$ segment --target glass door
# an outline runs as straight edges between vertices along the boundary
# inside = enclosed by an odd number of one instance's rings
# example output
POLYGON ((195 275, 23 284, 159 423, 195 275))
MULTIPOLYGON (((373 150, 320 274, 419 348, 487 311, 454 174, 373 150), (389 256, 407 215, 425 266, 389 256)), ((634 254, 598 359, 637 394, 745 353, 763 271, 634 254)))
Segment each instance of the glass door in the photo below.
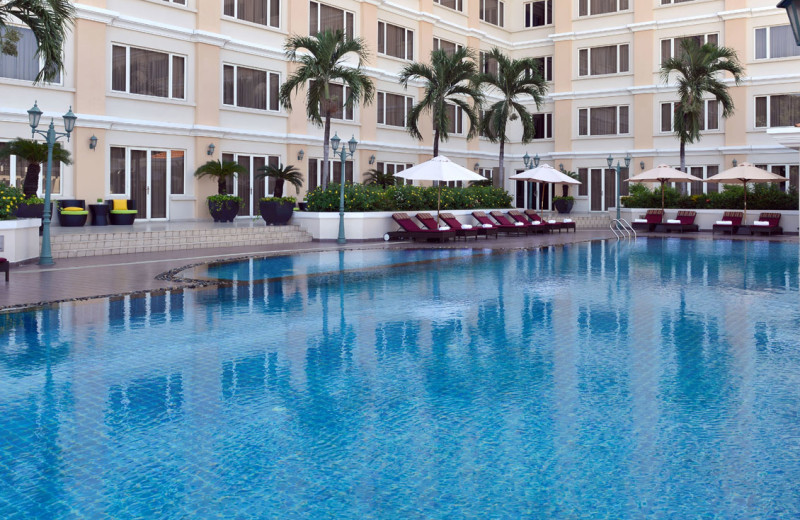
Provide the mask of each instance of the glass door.
POLYGON ((137 219, 149 220, 154 219, 167 219, 168 181, 168 171, 167 150, 143 150, 131 149, 130 154, 130 198, 136 202, 137 219))

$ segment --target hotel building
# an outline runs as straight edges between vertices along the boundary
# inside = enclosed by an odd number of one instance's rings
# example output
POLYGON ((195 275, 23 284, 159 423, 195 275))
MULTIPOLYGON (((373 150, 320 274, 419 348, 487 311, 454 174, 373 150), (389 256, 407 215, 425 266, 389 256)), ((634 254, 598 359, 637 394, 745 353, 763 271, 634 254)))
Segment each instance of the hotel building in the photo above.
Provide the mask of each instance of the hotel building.
MULTIPOLYGON (((39 66, 31 33, 22 27, 18 57, 0 56, 0 143, 30 135, 26 111, 35 103, 58 124, 70 105, 79 119, 68 148, 75 164, 56 166, 53 189, 55 199, 136 198, 140 220, 183 220, 209 217, 204 198, 216 191, 216 182, 195 179, 192 172, 207 160, 219 158, 241 162, 250 172, 238 178, 233 190, 246 201, 240 215, 254 216, 259 198, 273 189, 253 175, 261 165, 282 163, 298 165, 306 180, 299 196, 322 182, 322 130, 306 120, 303 90, 289 113, 279 107, 276 92, 294 66, 284 58, 283 45, 287 36, 337 28, 366 40, 371 57, 366 69, 378 93, 373 104, 340 111, 331 128, 345 141, 354 135, 359 143, 354 159, 346 163, 345 177, 358 183, 369 168, 397 171, 430 158, 432 151, 430 124, 422 142, 412 139, 404 129, 406 109, 422 97, 421 83, 412 83, 407 90, 398 84, 398 72, 411 61, 427 62, 432 49, 467 46, 482 54, 496 46, 513 57, 538 57, 550 91, 537 116, 537 136, 530 144, 519 143, 520 129, 511 124, 511 142, 506 148, 506 177, 523 167, 523 154, 578 173, 584 184, 574 190, 577 211, 603 211, 614 205, 615 173, 606 166, 609 153, 616 162, 631 154, 631 174, 661 163, 678 165, 678 142, 671 130, 672 104, 678 99, 675 88, 662 82, 658 69, 663 58, 674 55, 680 38, 689 37, 734 48, 747 72, 740 87, 728 79, 736 109, 731 119, 723 120, 716 102, 708 101, 702 140, 687 146, 687 164, 693 174, 704 178, 730 167, 733 160, 756 163, 798 181, 798 153, 780 145, 766 130, 800 122, 800 49, 795 45, 785 12, 775 8, 776 0, 364 0, 89 0, 76 4, 77 18, 65 48, 65 71, 53 84, 31 84, 39 66)), ((498 146, 484 138, 466 139, 468 121, 453 107, 450 140, 441 144, 441 154, 488 177, 497 174, 498 146)), ((21 186, 26 164, 13 156, 0 163, 0 181, 21 186)), ((505 181, 518 206, 533 206, 528 188, 521 183, 505 181)), ((711 183, 685 186, 691 195, 718 188, 711 183)), ((338 180, 341 167, 336 159, 331 174, 338 180)))

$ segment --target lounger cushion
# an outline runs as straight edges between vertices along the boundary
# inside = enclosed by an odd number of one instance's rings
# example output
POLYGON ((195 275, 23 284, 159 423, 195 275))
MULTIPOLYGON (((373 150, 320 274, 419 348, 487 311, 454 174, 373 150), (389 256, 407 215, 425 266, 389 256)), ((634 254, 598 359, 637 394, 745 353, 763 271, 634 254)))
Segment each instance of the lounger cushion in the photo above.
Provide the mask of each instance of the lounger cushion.
POLYGON ((572 219, 563 219, 563 222, 566 223, 571 223, 573 222, 572 219))
POLYGON ((473 227, 472 225, 466 224, 462 224, 462 229, 472 229, 473 227))
POLYGON ((441 231, 446 231, 452 229, 448 226, 439 226, 438 230, 439 229, 441 231))
POLYGON ((482 227, 485 228, 492 228, 494 227, 490 224, 482 224, 482 227))
POLYGON ((716 221, 715 224, 718 225, 731 225, 734 223, 731 221, 727 221, 724 220, 720 221, 716 221))
POLYGON ((61 211, 61 214, 66 215, 88 215, 88 211, 80 209, 76 210, 69 210, 65 209, 61 211))
POLYGON ((681 224, 683 223, 679 220, 675 219, 668 219, 666 222, 666 223, 671 224, 681 224))
POLYGON ((62 208, 62 212, 65 211, 84 211, 84 208, 76 206, 72 206, 68 207, 62 208))
POLYGON ((110 213, 113 214, 136 214, 138 210, 130 210, 124 209, 126 210, 111 210, 110 213))
POLYGON ((758 226, 770 226, 770 223, 767 221, 755 221, 754 220, 753 225, 758 226))
POLYGON ((525 225, 521 222, 514 222, 515 227, 516 226, 519 226, 520 227, 525 225))
POLYGON ((644 219, 638 218, 633 220, 634 223, 648 223, 647 219, 644 219))
POLYGON ((556 220, 548 220, 548 223, 551 224, 555 224, 557 223, 556 220))

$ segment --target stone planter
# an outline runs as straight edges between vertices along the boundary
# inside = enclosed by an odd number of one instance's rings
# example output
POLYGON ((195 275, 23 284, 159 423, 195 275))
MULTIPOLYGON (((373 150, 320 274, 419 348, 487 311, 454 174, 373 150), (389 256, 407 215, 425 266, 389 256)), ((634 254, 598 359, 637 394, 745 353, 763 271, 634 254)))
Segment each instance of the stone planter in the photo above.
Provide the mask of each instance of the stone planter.
POLYGON ((41 223, 40 218, 30 219, 0 221, 0 256, 5 258, 12 263, 20 262, 39 257, 39 227, 41 223))
POLYGON ((41 219, 43 216, 44 203, 40 204, 22 205, 18 206, 16 214, 18 218, 37 218, 41 219))
POLYGON ((559 199, 554 201, 554 206, 558 213, 565 214, 569 214, 572 209, 574 204, 574 200, 559 199))
POLYGON ((208 201, 209 211, 215 223, 216 222, 232 222, 238 213, 239 209, 239 202, 236 200, 230 200, 219 202, 208 201))
POLYGON ((260 213, 267 225, 285 225, 292 217, 294 210, 294 203, 287 202, 267 201, 260 201, 259 204, 260 213))

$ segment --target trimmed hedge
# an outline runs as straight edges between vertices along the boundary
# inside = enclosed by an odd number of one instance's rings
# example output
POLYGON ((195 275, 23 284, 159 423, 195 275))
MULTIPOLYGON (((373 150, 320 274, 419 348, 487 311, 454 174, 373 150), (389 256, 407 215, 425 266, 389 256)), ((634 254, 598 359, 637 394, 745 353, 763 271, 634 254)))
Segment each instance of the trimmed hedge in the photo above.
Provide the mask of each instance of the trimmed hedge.
MULTIPOLYGON (((684 195, 674 188, 666 186, 664 190, 664 203, 666 208, 681 209, 744 209, 744 190, 743 186, 723 185, 722 192, 697 195, 684 195)), ((790 187, 789 192, 784 192, 775 184, 755 184, 753 188, 748 187, 747 200, 748 210, 793 210, 798 209, 798 194, 795 187, 790 187)), ((661 208, 661 187, 655 187, 652 191, 642 184, 630 185, 630 195, 621 198, 622 206, 628 208, 661 208)))
MULTIPOLYGON (((391 186, 384 190, 379 185, 347 184, 345 188, 345 211, 363 212, 376 211, 420 211, 437 209, 437 187, 391 186)), ((512 197, 502 189, 483 186, 472 186, 465 188, 441 187, 441 210, 490 208, 511 208, 512 197)), ((338 184, 329 184, 326 190, 318 187, 307 194, 307 210, 318 212, 335 212, 339 211, 340 193, 338 184)))

